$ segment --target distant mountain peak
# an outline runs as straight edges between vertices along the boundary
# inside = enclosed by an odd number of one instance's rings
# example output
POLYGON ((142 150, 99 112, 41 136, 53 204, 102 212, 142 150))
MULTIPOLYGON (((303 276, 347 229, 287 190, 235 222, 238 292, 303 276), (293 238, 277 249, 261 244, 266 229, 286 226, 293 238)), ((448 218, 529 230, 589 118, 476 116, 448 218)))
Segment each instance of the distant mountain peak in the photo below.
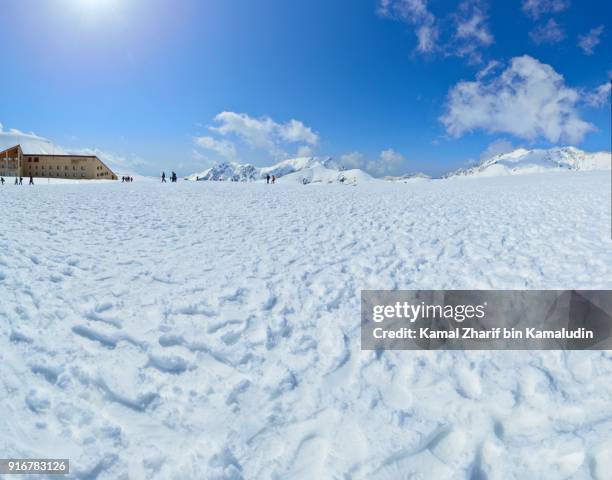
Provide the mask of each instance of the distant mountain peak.
POLYGON ((602 170, 611 169, 610 152, 586 152, 572 146, 565 146, 546 149, 530 149, 520 148, 504 153, 498 154, 484 160, 477 165, 472 167, 460 169, 445 176, 444 178, 462 176, 497 176, 568 170, 578 171, 591 170, 602 170))

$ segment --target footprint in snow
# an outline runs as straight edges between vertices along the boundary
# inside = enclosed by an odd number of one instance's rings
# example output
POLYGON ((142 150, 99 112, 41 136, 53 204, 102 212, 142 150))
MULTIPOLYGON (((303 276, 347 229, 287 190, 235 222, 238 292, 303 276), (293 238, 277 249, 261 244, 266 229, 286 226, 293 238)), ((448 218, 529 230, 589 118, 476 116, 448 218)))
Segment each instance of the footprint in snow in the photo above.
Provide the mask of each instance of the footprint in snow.
POLYGON ((162 372, 176 375, 181 374, 190 369, 196 369, 195 365, 190 367, 184 358, 177 356, 166 356, 150 355, 148 366, 151 366, 162 372))

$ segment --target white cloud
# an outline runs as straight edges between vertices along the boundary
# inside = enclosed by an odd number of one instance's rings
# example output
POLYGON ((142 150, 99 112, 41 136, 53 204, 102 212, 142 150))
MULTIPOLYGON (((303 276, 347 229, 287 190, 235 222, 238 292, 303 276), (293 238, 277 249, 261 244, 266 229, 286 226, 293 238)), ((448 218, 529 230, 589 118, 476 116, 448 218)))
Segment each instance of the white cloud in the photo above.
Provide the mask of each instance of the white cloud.
POLYGON ((297 155, 299 157, 310 157, 314 155, 314 151, 312 147, 308 145, 303 145, 299 147, 298 146, 297 155))
POLYGON ((520 138, 531 140, 542 137, 551 142, 568 141, 572 143, 580 142, 584 136, 593 126, 581 119, 576 109, 576 105, 579 99, 578 91, 566 86, 563 77, 554 70, 550 65, 544 64, 532 57, 525 55, 511 59, 510 65, 497 76, 488 75, 475 81, 461 81, 450 89, 447 100, 445 113, 440 117, 440 121, 445 125, 447 133, 454 137, 459 137, 469 132, 483 130, 492 133, 508 133, 520 138))
POLYGON ((427 0, 380 0, 379 3, 378 11, 381 16, 402 21, 414 26, 417 39, 417 45, 416 50, 422 53, 433 52, 437 47, 437 41, 439 34, 435 16, 428 9, 427 4, 427 0))
POLYGON ((226 140, 218 140, 210 136, 201 136, 197 137, 194 137, 194 143, 199 147, 207 150, 212 151, 226 158, 231 159, 236 157, 236 149, 233 143, 226 140))
POLYGON ((305 146, 314 147, 319 143, 319 136, 309 127, 297 120, 291 120, 283 124, 277 123, 269 117, 254 118, 247 114, 226 111, 218 114, 215 119, 219 126, 210 127, 211 130, 223 136, 235 136, 252 148, 264 150, 277 159, 288 155, 285 149, 292 144, 298 149, 305 146))
POLYGON ((379 158, 374 167, 374 171, 382 175, 385 174, 397 173, 398 171, 406 161, 405 157, 391 148, 384 150, 380 153, 379 158))
POLYGON ((456 29, 453 42, 451 42, 452 52, 459 57, 466 57, 472 62, 480 62, 482 57, 480 52, 481 48, 491 45, 494 41, 493 35, 490 33, 487 22, 487 15, 483 3, 478 1, 470 0, 461 3, 458 12, 455 16, 455 21, 456 29))
POLYGON ((501 62, 494 60, 490 61, 489 61, 487 65, 479 71, 476 75, 476 79, 479 80, 491 74, 501 66, 501 62))
POLYGON ((421 53, 430 53, 439 52, 445 55, 455 56, 466 58, 471 62, 481 62, 481 49, 493 43, 494 39, 488 28, 485 0, 464 0, 459 6, 457 11, 439 20, 429 9, 427 0, 379 0, 378 7, 378 12, 381 16, 405 23, 413 27, 417 38, 416 52, 421 53))
POLYGON ((144 159, 134 154, 126 156, 112 152, 105 151, 97 148, 87 148, 83 149, 72 149, 68 150, 68 153, 78 155, 95 155, 101 160, 118 175, 132 175, 136 173, 134 169, 147 165, 144 159))
POLYGON ((359 152, 355 151, 340 156, 340 163, 346 168, 351 169, 355 168, 366 169, 367 167, 367 160, 363 154, 359 152))
POLYGON ((583 35, 579 35, 579 40, 578 45, 583 51, 586 55, 593 55, 595 47, 600 43, 601 39, 604 29, 604 24, 599 26, 591 29, 587 34, 583 35))
POLYGON ((541 25, 529 33, 530 38, 537 44, 553 44, 562 41, 565 37, 565 33, 561 26, 553 19, 549 19, 546 24, 541 25))
POLYGON ((487 160, 497 155, 514 151, 515 147, 512 142, 505 139, 497 139, 488 145, 488 147, 482 152, 480 156, 480 160, 487 160))
POLYGON ((276 126, 279 130, 281 138, 289 142, 294 142, 296 143, 303 142, 309 145, 316 145, 319 141, 318 135, 313 132, 311 128, 306 126, 301 122, 293 119, 283 125, 276 126))
POLYGON ((209 164, 210 160, 203 153, 198 150, 194 148, 193 150, 192 148, 192 159, 198 163, 199 164, 209 164))
POLYGON ((537 19, 544 14, 550 13, 552 14, 561 12, 568 8, 570 4, 570 0, 523 0, 522 9, 525 14, 534 19, 537 19))
POLYGON ((390 148, 382 151, 376 159, 369 159, 361 153, 356 151, 340 156, 340 162, 344 167, 349 169, 358 168, 363 170, 375 176, 380 176, 399 173, 404 165, 406 160, 404 156, 390 148))
POLYGON ((602 84, 593 90, 588 92, 584 93, 583 97, 585 102, 590 105, 594 107, 600 107, 606 104, 610 101, 610 93, 612 89, 612 85, 610 81, 609 81, 602 84))

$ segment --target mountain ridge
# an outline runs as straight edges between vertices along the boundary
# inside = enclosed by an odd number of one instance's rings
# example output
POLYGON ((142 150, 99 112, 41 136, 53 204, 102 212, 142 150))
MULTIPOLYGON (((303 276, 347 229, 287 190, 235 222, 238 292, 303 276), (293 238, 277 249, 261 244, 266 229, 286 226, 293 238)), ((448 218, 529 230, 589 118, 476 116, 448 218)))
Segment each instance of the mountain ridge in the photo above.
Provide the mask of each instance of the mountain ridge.
MULTIPOLYGON (((268 167, 256 167, 249 163, 223 162, 212 166, 201 172, 190 175, 185 179, 200 181, 261 181, 268 175, 304 183, 347 183, 351 184, 373 180, 406 183, 416 181, 428 181, 434 178, 420 172, 397 176, 373 177, 362 169, 346 169, 331 157, 297 157, 281 161, 268 167)), ((610 169, 610 152, 603 151, 595 152, 587 152, 572 146, 534 149, 519 148, 487 158, 476 165, 455 170, 439 177, 444 178, 511 175, 552 171, 569 171, 602 170, 610 169)))
POLYGON ((548 149, 532 149, 518 148, 508 152, 495 155, 484 160, 473 167, 461 168, 443 176, 445 178, 472 176, 494 176, 511 175, 552 171, 569 171, 606 170, 611 168, 610 153, 605 151, 593 152, 587 152, 571 146, 555 147, 548 149))

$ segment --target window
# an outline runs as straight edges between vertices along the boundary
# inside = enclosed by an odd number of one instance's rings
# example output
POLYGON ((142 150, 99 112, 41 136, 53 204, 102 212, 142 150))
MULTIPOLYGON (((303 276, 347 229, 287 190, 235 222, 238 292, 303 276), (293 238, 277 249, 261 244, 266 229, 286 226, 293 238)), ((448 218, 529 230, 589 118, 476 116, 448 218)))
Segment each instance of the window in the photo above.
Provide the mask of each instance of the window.
POLYGON ((34 160, 35 163, 38 163, 39 161, 39 157, 35 157, 34 160))

